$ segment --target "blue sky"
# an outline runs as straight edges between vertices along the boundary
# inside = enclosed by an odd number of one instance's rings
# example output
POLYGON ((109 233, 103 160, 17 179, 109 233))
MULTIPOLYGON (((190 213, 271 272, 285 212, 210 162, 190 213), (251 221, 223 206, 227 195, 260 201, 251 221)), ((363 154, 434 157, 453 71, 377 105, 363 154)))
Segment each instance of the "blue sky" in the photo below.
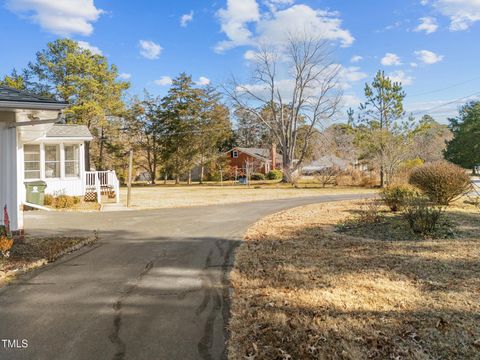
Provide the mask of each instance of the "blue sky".
POLYGON ((210 82, 214 85, 226 82, 232 74, 246 79, 251 66, 246 58, 257 42, 265 39, 282 41, 282 32, 300 24, 338 44, 335 59, 342 67, 345 97, 345 106, 357 107, 358 102, 363 100, 362 91, 365 82, 371 80, 377 70, 382 69, 394 78, 403 82, 407 95, 406 108, 420 116, 427 110, 441 121, 454 113, 464 100, 480 98, 480 44, 480 0, 390 0, 386 1, 282 0, 184 0, 170 1, 6 0, 0 8, 0 39, 3 50, 0 54, 0 74, 9 73, 13 67, 20 69, 33 59, 36 51, 45 47, 46 43, 62 36, 69 37, 101 51, 132 84, 130 94, 141 94, 144 88, 156 94, 164 94, 168 89, 169 79, 184 71, 191 74, 198 83, 210 82))

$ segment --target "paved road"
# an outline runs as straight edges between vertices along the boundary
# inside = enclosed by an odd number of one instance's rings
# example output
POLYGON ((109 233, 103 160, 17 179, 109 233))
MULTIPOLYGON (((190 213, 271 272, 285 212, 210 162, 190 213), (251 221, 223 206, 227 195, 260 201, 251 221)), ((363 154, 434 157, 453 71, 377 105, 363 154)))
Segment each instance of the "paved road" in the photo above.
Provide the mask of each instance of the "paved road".
POLYGON ((19 278, 13 285, 0 289, 0 339, 28 339, 28 348, 7 350, 0 341, 0 359, 68 360, 117 359, 224 359, 225 325, 228 315, 228 289, 226 275, 232 262, 232 252, 248 226, 267 214, 291 207, 311 203, 360 197, 351 194, 311 198, 291 199, 229 205, 188 208, 104 213, 36 213, 26 216, 26 227, 34 234, 63 234, 90 233, 95 229, 99 231, 100 241, 96 246, 80 251, 29 275, 19 278))

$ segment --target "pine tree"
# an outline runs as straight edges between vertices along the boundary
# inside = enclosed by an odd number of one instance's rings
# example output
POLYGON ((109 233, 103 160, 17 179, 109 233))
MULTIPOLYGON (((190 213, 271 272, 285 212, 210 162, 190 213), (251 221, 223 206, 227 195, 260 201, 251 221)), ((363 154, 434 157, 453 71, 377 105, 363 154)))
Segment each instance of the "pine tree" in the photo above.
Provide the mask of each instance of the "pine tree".
POLYGON ((449 127, 455 137, 448 143, 445 153, 446 159, 463 167, 473 169, 480 164, 480 101, 471 102, 462 107, 458 117, 449 119, 450 124, 449 127))
POLYGON ((376 154, 376 158, 379 162, 380 174, 380 184, 382 188, 387 180, 385 175, 386 167, 391 167, 388 163, 387 155, 391 153, 391 147, 389 143, 398 143, 393 133, 397 125, 397 121, 405 114, 403 106, 403 101, 406 95, 402 88, 401 83, 393 82, 390 78, 386 77, 383 71, 378 71, 371 85, 366 83, 364 93, 367 100, 360 108, 363 113, 362 121, 369 127, 370 132, 369 145, 370 151, 376 154))

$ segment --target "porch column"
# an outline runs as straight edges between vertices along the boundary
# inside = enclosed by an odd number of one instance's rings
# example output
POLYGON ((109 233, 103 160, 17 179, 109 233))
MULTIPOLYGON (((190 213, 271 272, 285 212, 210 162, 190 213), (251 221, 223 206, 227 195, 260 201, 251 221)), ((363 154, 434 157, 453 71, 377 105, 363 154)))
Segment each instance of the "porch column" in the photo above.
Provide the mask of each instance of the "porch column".
POLYGON ((14 120, 14 113, 10 114, 0 113, 0 205, 1 209, 0 214, 0 222, 3 226, 3 209, 5 205, 7 206, 10 222, 11 231, 23 231, 23 212, 20 207, 21 203, 20 195, 21 186, 24 186, 23 181, 23 174, 18 173, 24 168, 18 165, 22 158, 18 153, 21 149, 18 148, 19 145, 17 136, 17 128, 8 128, 8 123, 4 117, 8 117, 13 116, 14 120))

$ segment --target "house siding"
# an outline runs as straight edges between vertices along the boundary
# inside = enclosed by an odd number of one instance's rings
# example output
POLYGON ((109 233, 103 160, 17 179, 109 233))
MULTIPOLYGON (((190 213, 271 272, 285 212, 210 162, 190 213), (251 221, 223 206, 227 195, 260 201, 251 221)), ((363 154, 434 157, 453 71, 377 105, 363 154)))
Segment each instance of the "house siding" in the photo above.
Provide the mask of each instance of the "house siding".
MULTIPOLYGON (((83 141, 70 141, 66 139, 61 140, 57 139, 44 139, 40 140, 22 143, 20 154, 22 158, 21 164, 22 168, 18 170, 23 180, 23 145, 31 144, 40 145, 40 173, 41 175, 39 180, 45 181, 47 185, 44 193, 56 196, 60 195, 79 196, 85 196, 85 165, 84 161, 85 157, 85 147, 83 141), (45 145, 60 145, 60 178, 45 178, 45 145), (79 172, 80 176, 71 178, 65 177, 64 160, 64 145, 79 145, 79 172)), ((24 202, 26 198, 25 190, 22 188, 21 199, 24 202)), ((24 181, 34 181, 38 179, 26 180, 24 181)))
POLYGON ((234 170, 237 169, 237 174, 240 176, 244 175, 246 164, 247 163, 253 164, 253 173, 261 173, 266 174, 269 170, 269 164, 266 164, 266 162, 258 159, 235 149, 227 153, 228 158, 229 156, 230 165, 234 170), (232 154, 234 150, 238 152, 238 157, 234 158, 232 154))

